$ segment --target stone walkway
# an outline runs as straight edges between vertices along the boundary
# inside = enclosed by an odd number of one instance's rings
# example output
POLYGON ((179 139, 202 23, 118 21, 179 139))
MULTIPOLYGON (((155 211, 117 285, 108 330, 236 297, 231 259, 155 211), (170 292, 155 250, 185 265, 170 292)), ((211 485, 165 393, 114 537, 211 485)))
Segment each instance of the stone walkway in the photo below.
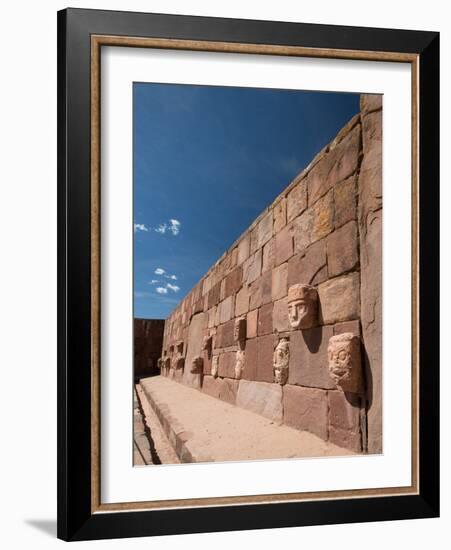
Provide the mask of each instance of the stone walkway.
MULTIPOLYGON (((163 430, 181 462, 210 462, 305 457, 339 456, 352 454, 351 452, 329 443, 308 432, 302 432, 286 426, 277 424, 257 414, 224 402, 161 376, 140 379, 140 390, 158 418, 163 430)), ((173 463, 168 456, 162 463, 173 463)))
POLYGON ((134 466, 142 466, 151 464, 176 463, 180 462, 173 448, 168 440, 156 415, 148 403, 139 384, 136 384, 134 393, 134 466))

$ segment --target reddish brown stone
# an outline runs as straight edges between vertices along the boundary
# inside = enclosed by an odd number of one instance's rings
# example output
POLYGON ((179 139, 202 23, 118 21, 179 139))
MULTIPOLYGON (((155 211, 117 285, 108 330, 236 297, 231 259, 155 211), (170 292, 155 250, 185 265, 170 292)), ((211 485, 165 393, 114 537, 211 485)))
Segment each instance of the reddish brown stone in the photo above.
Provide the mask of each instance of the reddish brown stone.
POLYGON ((382 109, 383 101, 383 94, 360 94, 360 107, 362 114, 367 114, 373 111, 382 109))
POLYGON ((257 371, 257 356, 258 342, 258 338, 253 338, 246 341, 245 355, 245 359, 244 368, 242 374, 242 378, 248 380, 255 380, 257 371))
POLYGON ((272 270, 272 300, 278 300, 282 298, 287 295, 287 283, 288 267, 288 263, 285 263, 272 270))
POLYGON ((250 237, 248 232, 240 241, 237 248, 237 264, 240 265, 246 260, 247 260, 249 256, 250 244, 250 237))
MULTIPOLYGON (((268 334, 257 338, 257 359, 256 372, 254 380, 266 382, 273 382, 273 364, 274 342, 274 338, 272 334, 268 334)), ((247 346, 246 348, 246 355, 247 353, 247 346)))
POLYGON ((254 309, 260 307, 262 304, 262 284, 261 277, 253 282, 249 287, 249 308, 254 309))
POLYGON ((328 433, 328 411, 327 392, 323 390, 299 387, 286 384, 283 388, 283 397, 284 423, 299 430, 308 431, 327 441, 328 433))
POLYGON ((333 327, 329 326, 317 327, 310 329, 293 331, 290 336, 289 384, 328 389, 335 389, 335 384, 329 375, 327 350, 330 337, 333 336, 333 327))
POLYGON ((239 381, 233 379, 226 378, 220 379, 219 386, 219 398, 226 402, 234 405, 236 402, 236 398, 238 389, 239 381))
POLYGON ((333 277, 354 269, 357 265, 359 261, 358 250, 358 240, 357 225, 355 221, 351 221, 329 235, 326 240, 328 273, 330 277, 333 277))
POLYGON ((328 278, 327 273, 326 246, 324 239, 310 246, 301 253, 297 254, 290 259, 288 263, 288 287, 292 286, 299 283, 308 284, 318 284, 328 278))
POLYGON ((232 318, 234 310, 234 296, 230 296, 220 303, 218 307, 219 307, 220 313, 219 312, 220 319, 220 323, 224 323, 228 321, 232 318))
POLYGON ((307 209, 303 214, 299 216, 293 221, 292 226, 292 231, 294 238, 294 252, 301 253, 311 244, 312 240, 313 222, 314 222, 313 213, 313 209, 307 209))
POLYGON ((208 308, 210 308, 219 303, 220 295, 220 282, 212 287, 208 293, 208 308))
POLYGON ((354 175, 343 181, 336 184, 333 189, 334 197, 334 222, 335 228, 338 228, 350 221, 357 219, 357 177, 354 175))
POLYGON ((355 321, 350 321, 339 323, 334 326, 334 335, 342 334, 348 332, 349 332, 358 336, 361 336, 361 329, 359 320, 353 320, 355 321))
POLYGON ((291 329, 288 317, 288 305, 287 296, 282 299, 274 302, 273 313, 273 327, 274 331, 279 332, 286 332, 291 330, 291 329))
POLYGON ((275 258, 275 238, 273 237, 263 248, 262 274, 268 270, 274 268, 275 258))
POLYGON ((321 318, 325 324, 329 324, 352 319, 359 317, 360 303, 360 280, 358 271, 329 280, 319 285, 318 290, 320 304, 321 318))
POLYGON ((234 344, 234 320, 232 319, 226 323, 219 326, 217 330, 217 334, 215 344, 215 348, 223 348, 228 347, 234 344))
POLYGON ((274 265, 277 266, 287 261, 293 254, 293 229, 291 225, 286 225, 275 237, 275 246, 274 265))
POLYGON ((344 430, 360 433, 360 398, 355 394, 349 393, 345 393, 341 391, 328 391, 329 407, 329 424, 334 427, 344 430))
POLYGON ((278 424, 282 422, 283 415, 282 400, 282 385, 269 383, 241 380, 239 384, 236 400, 236 405, 261 415, 278 424))
POLYGON ((241 289, 236 295, 235 304, 235 316, 239 316, 244 314, 248 312, 249 306, 249 293, 247 285, 244 285, 241 289))
POLYGON ((256 280, 260 276, 261 272, 262 264, 262 250, 260 249, 249 258, 245 262, 243 266, 243 282, 249 284, 256 280))
POLYGON ((272 302, 263 306, 259 309, 258 320, 258 335, 261 336, 267 334, 272 333, 273 329, 272 318, 273 306, 272 302))
POLYGON ((302 179, 290 192, 287 197, 287 221, 289 222, 301 214, 306 209, 307 205, 307 184, 305 179, 302 179))
POLYGON ((203 376, 202 391, 205 393, 215 398, 219 398, 220 392, 220 384, 219 379, 217 379, 212 376, 203 376))
POLYGON ((287 199, 283 198, 275 204, 273 209, 274 223, 273 228, 275 234, 282 229, 286 224, 287 220, 286 211, 286 200, 287 199))
POLYGON ((260 285, 261 301, 262 305, 270 303, 272 299, 272 272, 268 271, 261 276, 260 281, 260 285))
POLYGON ((323 238, 333 231, 334 227, 334 213, 333 192, 331 191, 316 202, 312 208, 312 213, 313 219, 312 223, 311 238, 312 243, 323 238))
POLYGON ((253 338, 257 336, 258 322, 258 309, 254 309, 256 310, 250 311, 247 315, 247 321, 246 325, 247 331, 247 337, 248 339, 253 338))
POLYGON ((225 297, 231 296, 233 294, 241 287, 242 283, 242 268, 243 267, 239 266, 229 273, 225 280, 225 297))
POLYGON ((328 192, 335 183, 347 178, 357 170, 360 152, 361 140, 360 125, 356 125, 335 147, 331 149, 321 161, 317 163, 308 176, 308 202, 309 206, 313 205, 323 196, 328 192))
POLYGON ((259 222, 257 226, 257 248, 261 248, 270 240, 272 236, 273 226, 273 215, 271 209, 259 222))
POLYGON ((218 373, 220 377, 235 378, 235 366, 236 352, 224 352, 219 357, 219 364, 218 373))
POLYGON ((362 451, 361 435, 360 432, 353 432, 346 430, 344 430, 330 426, 329 431, 329 441, 334 444, 340 447, 359 453, 362 451))

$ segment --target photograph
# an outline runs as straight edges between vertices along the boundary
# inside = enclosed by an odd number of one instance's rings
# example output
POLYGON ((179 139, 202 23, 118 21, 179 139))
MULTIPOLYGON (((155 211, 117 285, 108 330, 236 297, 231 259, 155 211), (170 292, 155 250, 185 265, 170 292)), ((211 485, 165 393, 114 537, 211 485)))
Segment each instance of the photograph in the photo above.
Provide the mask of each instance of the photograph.
POLYGON ((383 94, 143 82, 133 82, 133 273, 133 442, 129 442, 134 466, 376 455, 383 454, 382 343, 382 146, 383 94))

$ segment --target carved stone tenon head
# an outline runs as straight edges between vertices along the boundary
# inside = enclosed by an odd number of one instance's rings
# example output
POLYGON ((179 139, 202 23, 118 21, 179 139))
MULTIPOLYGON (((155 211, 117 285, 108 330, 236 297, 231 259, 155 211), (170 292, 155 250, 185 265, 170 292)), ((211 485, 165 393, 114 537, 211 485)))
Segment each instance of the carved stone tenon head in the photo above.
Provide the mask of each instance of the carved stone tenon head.
POLYGON ((234 341, 238 343, 243 343, 246 339, 246 319, 245 317, 241 317, 236 319, 235 318, 234 327, 234 341))
POLYGON ((331 337, 329 341, 328 350, 329 374, 339 389, 345 392, 360 394, 363 392, 363 384, 360 347, 360 338, 353 333, 347 332, 331 337))
POLYGON ((295 284, 288 289, 288 316, 291 327, 297 329, 305 329, 313 327, 317 323, 318 309, 318 295, 317 290, 315 287, 305 284, 295 284))
POLYGON ((196 374, 201 374, 203 371, 203 358, 200 356, 196 356, 192 359, 191 368, 191 373, 196 374))
POLYGON ((281 339, 275 349, 273 356, 274 382, 283 386, 288 380, 289 356, 289 340, 286 338, 281 338, 281 339))

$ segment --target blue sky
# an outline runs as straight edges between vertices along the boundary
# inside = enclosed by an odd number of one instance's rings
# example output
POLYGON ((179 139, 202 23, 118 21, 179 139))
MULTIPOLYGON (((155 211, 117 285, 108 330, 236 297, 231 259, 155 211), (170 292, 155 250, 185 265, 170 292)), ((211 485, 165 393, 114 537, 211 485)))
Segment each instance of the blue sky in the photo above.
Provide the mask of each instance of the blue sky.
POLYGON ((261 212, 335 135, 338 131, 359 109, 359 94, 353 94, 264 89, 140 83, 133 84, 134 148, 134 317, 165 318, 211 266, 261 212))

